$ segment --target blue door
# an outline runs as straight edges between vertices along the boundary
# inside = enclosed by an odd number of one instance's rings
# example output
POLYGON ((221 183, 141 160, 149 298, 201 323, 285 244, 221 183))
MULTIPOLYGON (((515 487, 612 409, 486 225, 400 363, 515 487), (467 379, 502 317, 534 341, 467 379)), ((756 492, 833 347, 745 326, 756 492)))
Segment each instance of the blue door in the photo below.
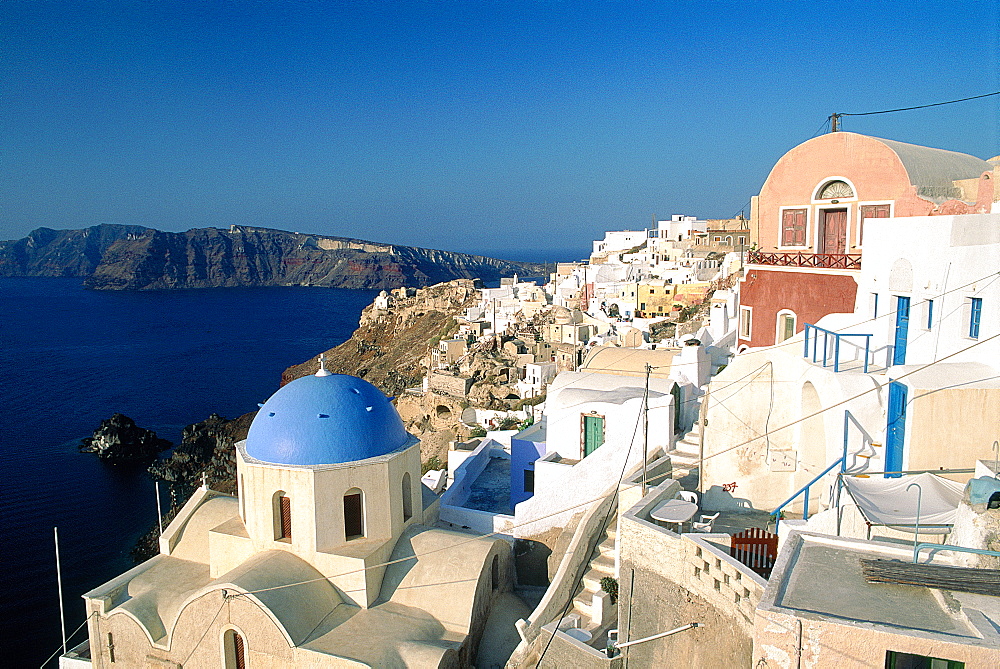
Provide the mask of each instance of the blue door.
MULTIPOLYGON (((889 389, 889 397, 887 423, 887 438, 885 460, 885 472, 901 471, 903 463, 903 452, 905 437, 905 427, 907 396, 907 387, 903 384, 896 382, 890 382, 889 389)), ((901 476, 900 474, 885 474, 886 478, 895 478, 901 476)))
POLYGON ((897 296, 897 304, 895 333, 893 355, 893 365, 901 365, 905 364, 905 360, 907 340, 908 326, 910 311, 910 297, 897 296))

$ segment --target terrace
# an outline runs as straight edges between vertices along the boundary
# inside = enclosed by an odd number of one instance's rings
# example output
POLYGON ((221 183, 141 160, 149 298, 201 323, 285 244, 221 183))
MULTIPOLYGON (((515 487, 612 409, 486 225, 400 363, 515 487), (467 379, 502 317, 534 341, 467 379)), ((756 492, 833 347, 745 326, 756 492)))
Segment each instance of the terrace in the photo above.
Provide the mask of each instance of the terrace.
POLYGON ((774 252, 748 251, 747 264, 793 267, 830 269, 853 270, 860 270, 861 264, 861 254, 836 254, 797 252, 774 252))

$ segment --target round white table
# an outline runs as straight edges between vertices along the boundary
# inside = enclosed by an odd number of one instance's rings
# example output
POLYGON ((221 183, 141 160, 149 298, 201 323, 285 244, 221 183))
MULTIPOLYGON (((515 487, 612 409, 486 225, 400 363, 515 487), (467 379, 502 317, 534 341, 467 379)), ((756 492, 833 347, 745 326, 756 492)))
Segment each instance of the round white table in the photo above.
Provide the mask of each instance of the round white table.
POLYGON ((680 499, 670 499, 656 506, 650 513, 650 517, 657 521, 679 525, 679 526, 688 521, 694 516, 698 509, 698 505, 694 503, 680 499))

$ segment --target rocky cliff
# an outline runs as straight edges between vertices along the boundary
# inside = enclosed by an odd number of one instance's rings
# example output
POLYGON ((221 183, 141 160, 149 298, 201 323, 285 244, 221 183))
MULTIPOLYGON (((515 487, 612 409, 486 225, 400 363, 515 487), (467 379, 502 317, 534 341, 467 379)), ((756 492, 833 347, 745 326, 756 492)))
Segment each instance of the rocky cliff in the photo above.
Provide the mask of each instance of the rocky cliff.
POLYGON ((478 278, 489 281, 538 269, 533 265, 459 253, 260 228, 235 226, 230 230, 204 228, 175 233, 134 226, 99 225, 85 230, 58 231, 40 228, 21 240, 0 242, 0 276, 83 276, 87 287, 97 289, 157 290, 162 289, 248 286, 303 285, 358 289, 373 289, 429 285, 457 278, 478 278))
MULTIPOLYGON (((472 439, 472 431, 461 420, 463 410, 472 406, 502 410, 511 409, 516 402, 510 400, 512 390, 496 379, 497 370, 516 366, 516 360, 508 356, 498 347, 473 347, 467 356, 466 365, 472 384, 467 397, 456 397, 430 390, 426 392, 419 390, 430 366, 430 350, 438 341, 455 333, 459 327, 456 319, 465 309, 478 303, 482 295, 471 280, 454 280, 414 291, 394 291, 385 301, 385 308, 377 308, 378 300, 363 311, 358 328, 346 342, 325 352, 326 368, 332 372, 354 375, 365 379, 392 397, 408 431, 421 439, 422 462, 446 462, 449 441, 472 439)), ((282 384, 319 370, 319 356, 284 370, 282 384)))
POLYGON ((395 288, 401 286, 425 286, 458 278, 477 278, 493 282, 506 275, 538 273, 538 266, 459 253, 254 227, 234 226, 229 230, 202 228, 180 232, 164 232, 138 226, 100 225, 82 230, 52 230, 40 227, 23 239, 0 242, 0 276, 84 276, 86 287, 101 290, 161 290, 173 288, 211 288, 241 286, 321 286, 333 288, 395 288))
POLYGON ((54 277, 86 277, 91 275, 101 263, 107 249, 116 242, 142 236, 152 230, 139 226, 126 226, 105 224, 78 230, 55 230, 47 228, 38 228, 22 239, 9 241, 0 241, 0 277, 27 276, 54 277))

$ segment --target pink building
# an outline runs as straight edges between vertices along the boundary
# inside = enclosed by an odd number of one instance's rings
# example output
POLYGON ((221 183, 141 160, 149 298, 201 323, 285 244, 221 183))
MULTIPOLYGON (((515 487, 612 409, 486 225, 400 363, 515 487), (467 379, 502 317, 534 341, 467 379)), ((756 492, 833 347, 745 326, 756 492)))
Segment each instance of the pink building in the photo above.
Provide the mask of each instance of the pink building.
POLYGON ((783 341, 828 314, 854 311, 865 218, 981 213, 989 213, 1000 192, 994 188, 994 178, 1000 177, 1000 166, 969 155, 838 131, 814 138, 790 150, 777 162, 752 205, 751 237, 758 247, 749 253, 745 276, 741 283, 739 347, 769 346, 783 341))

